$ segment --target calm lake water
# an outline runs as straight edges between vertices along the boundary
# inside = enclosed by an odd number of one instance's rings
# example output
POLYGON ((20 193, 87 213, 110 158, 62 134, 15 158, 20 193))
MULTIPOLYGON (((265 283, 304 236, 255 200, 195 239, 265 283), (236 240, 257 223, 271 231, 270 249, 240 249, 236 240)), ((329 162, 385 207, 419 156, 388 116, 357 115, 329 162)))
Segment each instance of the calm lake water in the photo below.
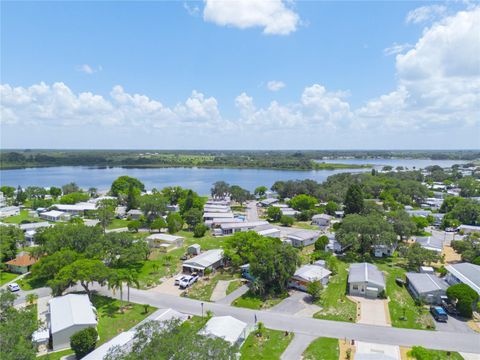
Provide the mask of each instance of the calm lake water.
MULTIPOLYGON (((122 175, 126 175, 138 178, 146 185, 147 189, 155 188, 160 189, 167 186, 180 186, 191 189, 201 194, 209 194, 211 186, 215 181, 224 181, 230 184, 235 184, 252 191, 258 186, 263 185, 270 187, 275 181, 280 180, 310 179, 320 182, 324 181, 328 176, 344 172, 353 172, 370 171, 370 169, 352 169, 309 171, 267 170, 253 169, 229 169, 179 168, 122 168, 118 167, 108 168, 76 167, 66 167, 34 168, 7 170, 0 170, 0 184, 14 186, 40 186, 45 187, 60 186, 73 181, 83 188, 95 187, 100 190, 107 190, 115 179, 122 175)), ((380 167, 385 165, 414 167, 419 168, 434 164, 442 166, 450 166, 460 161, 405 160, 367 160, 348 159, 344 160, 328 160, 328 162, 354 163, 358 164, 369 163, 380 167)))

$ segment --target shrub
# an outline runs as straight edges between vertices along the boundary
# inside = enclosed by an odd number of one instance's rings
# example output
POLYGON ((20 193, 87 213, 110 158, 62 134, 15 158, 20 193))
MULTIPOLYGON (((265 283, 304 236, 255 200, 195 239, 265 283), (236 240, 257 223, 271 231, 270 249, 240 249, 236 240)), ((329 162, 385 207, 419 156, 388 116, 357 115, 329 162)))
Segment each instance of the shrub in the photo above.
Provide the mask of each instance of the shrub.
POLYGON ((208 229, 208 228, 206 225, 202 224, 197 224, 194 229, 194 237, 198 238, 203 237, 208 229))
POLYGON ((325 235, 321 235, 316 241, 314 245, 316 251, 324 251, 326 246, 328 245, 329 241, 328 237, 325 235))
POLYGON ((281 209, 278 207, 270 206, 267 210, 267 214, 268 218, 275 222, 280 221, 282 214, 281 209))
POLYGON ((467 284, 459 283, 460 284, 453 285, 448 288, 446 293, 450 301, 456 301, 456 308, 460 315, 464 317, 470 318, 472 315, 472 310, 476 303, 478 299, 478 294, 469 286, 467 284))
POLYGON ((320 299, 323 288, 323 286, 321 282, 319 281, 312 281, 314 282, 310 282, 307 287, 307 293, 312 297, 312 301, 314 301, 314 302, 320 299))
POLYGON ((73 334, 70 339, 70 345, 72 349, 75 353, 77 360, 82 358, 95 349, 96 344, 98 336, 96 329, 92 327, 88 327, 73 334))
POLYGON ((290 217, 283 215, 282 215, 280 219, 280 221, 281 225, 285 226, 289 226, 293 225, 294 221, 294 219, 290 217))

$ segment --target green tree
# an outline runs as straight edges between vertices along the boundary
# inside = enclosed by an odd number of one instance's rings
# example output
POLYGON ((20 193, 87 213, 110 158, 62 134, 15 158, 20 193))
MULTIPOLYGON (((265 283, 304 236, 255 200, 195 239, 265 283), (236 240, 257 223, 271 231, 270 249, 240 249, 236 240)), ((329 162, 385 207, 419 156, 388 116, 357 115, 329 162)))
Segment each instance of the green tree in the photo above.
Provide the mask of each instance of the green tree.
POLYGON ((335 212, 339 210, 339 205, 336 203, 332 201, 330 201, 326 204, 325 211, 328 215, 335 216, 335 212))
POLYGON ((192 208, 183 214, 183 218, 188 226, 190 230, 194 229, 197 225, 203 222, 203 213, 200 209, 196 208, 192 208))
POLYGON ((459 283, 451 286, 447 289, 446 294, 450 300, 456 303, 456 308, 460 315, 467 318, 472 318, 472 310, 476 304, 478 300, 478 294, 468 285, 463 283, 459 283))
POLYGON ((72 182, 62 186, 62 193, 65 195, 76 192, 80 192, 81 190, 76 183, 72 182))
POLYGON ((415 223, 407 212, 403 210, 396 210, 398 211, 393 211, 388 214, 388 219, 392 222, 395 233, 399 236, 401 240, 408 238, 416 232, 417 228, 415 223))
POLYGON ((138 202, 139 206, 146 218, 150 221, 161 216, 165 214, 167 209, 168 199, 160 193, 155 193, 153 194, 140 196, 138 202))
POLYGON ((208 229, 208 227, 202 223, 200 223, 196 225, 194 229, 194 237, 198 238, 203 237, 208 229))
POLYGON ((176 213, 169 213, 167 216, 167 224, 169 233, 173 234, 179 231, 183 228, 184 223, 182 218, 180 214, 176 213))
POLYGON ((49 188, 49 193, 52 197, 56 198, 62 195, 62 191, 61 188, 60 188, 53 186, 49 188))
POLYGON ((261 197, 265 195, 265 194, 268 189, 266 186, 258 186, 256 189, 255 187, 254 194, 261 197))
POLYGON ((132 232, 138 232, 142 224, 141 223, 139 220, 131 220, 133 221, 129 221, 127 225, 128 230, 132 232))
POLYGON ((16 195, 14 203, 16 205, 20 205, 27 200, 27 196, 26 194, 20 186, 18 186, 16 195))
POLYGON ((218 181, 214 183, 212 188, 211 189, 211 194, 213 198, 222 198, 226 196, 230 193, 230 187, 226 182, 222 181, 218 181))
POLYGON ((0 190, 6 198, 12 198, 14 197, 15 189, 14 187, 10 186, 2 186, 1 185, 0 190))
POLYGON ((44 281, 53 279, 60 271, 64 267, 74 262, 80 258, 80 254, 79 254, 72 250, 68 249, 64 249, 53 253, 53 254, 40 258, 38 262, 33 265, 31 269, 31 274, 32 278, 44 281))
POLYGON ((159 233, 163 228, 167 228, 167 224, 163 217, 159 217, 155 219, 150 223, 150 229, 153 230, 158 230, 159 233))
POLYGON ((307 288, 307 292, 311 297, 313 302, 315 302, 319 300, 321 296, 321 294, 323 290, 323 286, 321 282, 317 280, 318 281, 313 281, 308 284, 307 288))
POLYGON ((75 204, 79 202, 83 202, 88 201, 90 197, 87 193, 77 192, 73 192, 64 195, 60 198, 59 203, 62 204, 75 204))
POLYGON ((129 210, 138 208, 139 204, 139 198, 141 193, 140 189, 136 187, 132 184, 130 183, 127 191, 126 206, 126 210, 129 211, 129 210))
POLYGON ((15 258, 17 251, 17 244, 22 242, 24 239, 24 234, 22 230, 16 227, 12 226, 0 226, 0 252, 1 262, 3 262, 15 258))
POLYGON ((321 235, 316 241, 314 245, 315 251, 324 251, 326 246, 328 245, 329 241, 328 237, 325 235, 321 235))
POLYGON ((280 219, 280 224, 283 226, 289 227, 293 225, 294 224, 294 220, 293 218, 288 216, 282 215, 280 219))
POLYGON ((267 208, 267 215, 270 220, 275 222, 280 221, 280 219, 282 216, 282 212, 280 208, 279 207, 271 206, 267 208))
POLYGON ((139 180, 135 178, 127 176, 121 176, 114 181, 111 186, 110 192, 114 196, 126 195, 129 191, 130 187, 137 189, 139 193, 144 192, 145 188, 144 184, 139 180))
POLYGON ((244 189, 237 185, 234 185, 230 187, 230 189, 231 199, 241 204, 250 199, 251 199, 251 195, 250 192, 244 189))
POLYGON ((94 350, 97 342, 98 334, 95 328, 91 327, 86 328, 81 330, 73 334, 70 339, 70 346, 75 353, 77 359, 81 359, 94 350))
POLYGON ((306 210, 310 210, 314 208, 316 203, 317 203, 317 199, 311 196, 305 194, 301 194, 294 197, 289 201, 289 205, 294 209, 301 211, 306 210))
POLYGON ((117 269, 112 271, 111 271, 108 277, 108 288, 112 290, 114 295, 115 295, 116 290, 119 290, 120 294, 120 312, 124 313, 123 312, 123 285, 129 275, 128 270, 122 269, 117 269))
POLYGON ((418 270, 420 266, 427 265, 436 262, 440 260, 440 256, 435 251, 426 249, 422 247, 419 243, 414 243, 406 249, 406 254, 404 254, 407 260, 409 268, 413 270, 413 269, 418 270))
POLYGON ((106 228, 107 228, 109 224, 111 224, 115 216, 115 212, 116 202, 115 200, 105 199, 106 200, 102 200, 97 203, 97 217, 102 228, 105 234, 106 228))
POLYGON ((429 226, 429 223, 427 218, 420 216, 412 216, 411 218, 413 222, 415 225, 415 234, 420 235, 423 233, 425 228, 429 226))
POLYGON ((357 214, 362 212, 364 205, 363 193, 361 187, 357 184, 352 184, 348 189, 345 199, 344 203, 345 207, 345 214, 357 214))

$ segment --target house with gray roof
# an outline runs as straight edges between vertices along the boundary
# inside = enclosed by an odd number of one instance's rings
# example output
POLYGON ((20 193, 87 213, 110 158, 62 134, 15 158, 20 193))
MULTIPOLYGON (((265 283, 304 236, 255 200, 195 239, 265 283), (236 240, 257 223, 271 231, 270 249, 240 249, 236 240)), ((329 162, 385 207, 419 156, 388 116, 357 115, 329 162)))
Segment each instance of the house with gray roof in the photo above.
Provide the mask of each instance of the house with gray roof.
POLYGON ((182 268, 184 273, 198 272, 203 275, 206 269, 214 270, 219 267, 223 266, 223 249, 212 249, 204 252, 190 259, 183 262, 182 268))
POLYGON ((445 278, 448 284, 453 285, 460 283, 463 283, 468 285, 480 295, 480 266, 473 264, 464 262, 464 263, 453 264, 445 266, 446 271, 447 269, 447 274, 445 278))
POLYGON ((310 230, 299 230, 289 233, 287 236, 287 241, 293 245, 291 246, 298 247, 302 247, 314 244, 316 240, 320 237, 321 233, 320 231, 310 230))
POLYGON ((441 304, 441 296, 445 296, 448 286, 447 282, 433 274, 429 273, 416 273, 411 272, 407 273, 406 272, 407 286, 413 297, 424 302, 428 304, 441 304))
POLYGON ((312 264, 304 265, 298 269, 296 271, 289 282, 289 287, 291 287, 303 291, 307 291, 308 285, 313 282, 318 281, 324 286, 328 285, 329 276, 331 275, 331 271, 326 268, 324 260, 320 260, 312 264))
POLYGON ((444 242, 442 238, 430 236, 426 236, 428 237, 416 237, 415 241, 420 244, 423 248, 434 251, 439 252, 441 252, 443 249, 444 242))
POLYGON ((49 327, 53 350, 70 348, 70 337, 77 332, 88 327, 97 327, 97 318, 96 311, 89 299, 88 295, 78 294, 69 294, 64 296, 52 298, 48 303, 49 312, 47 317, 49 320, 49 327))
POLYGON ((383 273, 374 265, 369 263, 355 263, 350 265, 348 279, 348 284, 349 294, 355 296, 361 296, 370 298, 374 298, 378 297, 379 293, 385 290, 385 281, 383 273))
POLYGON ((231 316, 215 316, 211 318, 199 332, 200 335, 216 338, 220 338, 226 341, 231 345, 240 347, 254 328, 246 323, 231 316))

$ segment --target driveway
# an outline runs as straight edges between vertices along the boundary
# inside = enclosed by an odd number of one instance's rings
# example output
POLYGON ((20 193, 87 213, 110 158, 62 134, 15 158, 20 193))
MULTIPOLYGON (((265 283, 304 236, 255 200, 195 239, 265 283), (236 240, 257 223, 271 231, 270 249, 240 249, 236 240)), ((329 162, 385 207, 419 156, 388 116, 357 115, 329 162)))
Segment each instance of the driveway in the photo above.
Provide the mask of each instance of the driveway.
POLYGON ((384 326, 390 326, 388 322, 388 318, 386 312, 386 308, 384 300, 378 299, 368 299, 361 297, 349 296, 354 302, 360 305, 360 316, 357 322, 362 324, 366 324, 384 326))
POLYGON ((355 355, 364 354, 378 354, 374 356, 376 356, 379 354, 387 356, 392 359, 399 360, 401 359, 399 346, 371 343, 357 341, 356 344, 356 350, 355 355))
POLYGON ((287 314, 295 315, 301 317, 312 317, 314 313, 315 313, 321 310, 321 307, 310 303, 310 295, 300 291, 294 290, 289 291, 290 296, 268 310, 269 311, 282 313, 287 314))
POLYGON ((224 280, 219 280, 216 285, 212 292, 210 299, 210 301, 214 301, 214 302, 226 297, 226 292, 229 285, 230 281, 224 280))
POLYGON ((246 204, 246 215, 247 221, 258 221, 259 219, 257 207, 257 202, 255 201, 251 201, 246 204))
POLYGON ((168 278, 163 282, 159 285, 149 290, 149 291, 158 292, 172 295, 179 296, 185 291, 180 289, 180 287, 175 285, 175 278, 182 274, 178 274, 178 275, 168 278))
POLYGON ((223 298, 216 301, 218 303, 222 304, 229 305, 235 300, 245 294, 249 289, 247 285, 242 285, 242 286, 238 288, 223 298))
POLYGON ((312 341, 316 339, 316 337, 311 335, 304 334, 295 334, 293 339, 283 353, 280 358, 282 360, 302 360, 302 355, 312 341))
POLYGON ((447 323, 439 322, 437 322, 434 320, 436 328, 439 331, 443 331, 459 333, 475 333, 474 330, 469 327, 466 321, 463 321, 454 317, 448 315, 448 319, 447 323))

